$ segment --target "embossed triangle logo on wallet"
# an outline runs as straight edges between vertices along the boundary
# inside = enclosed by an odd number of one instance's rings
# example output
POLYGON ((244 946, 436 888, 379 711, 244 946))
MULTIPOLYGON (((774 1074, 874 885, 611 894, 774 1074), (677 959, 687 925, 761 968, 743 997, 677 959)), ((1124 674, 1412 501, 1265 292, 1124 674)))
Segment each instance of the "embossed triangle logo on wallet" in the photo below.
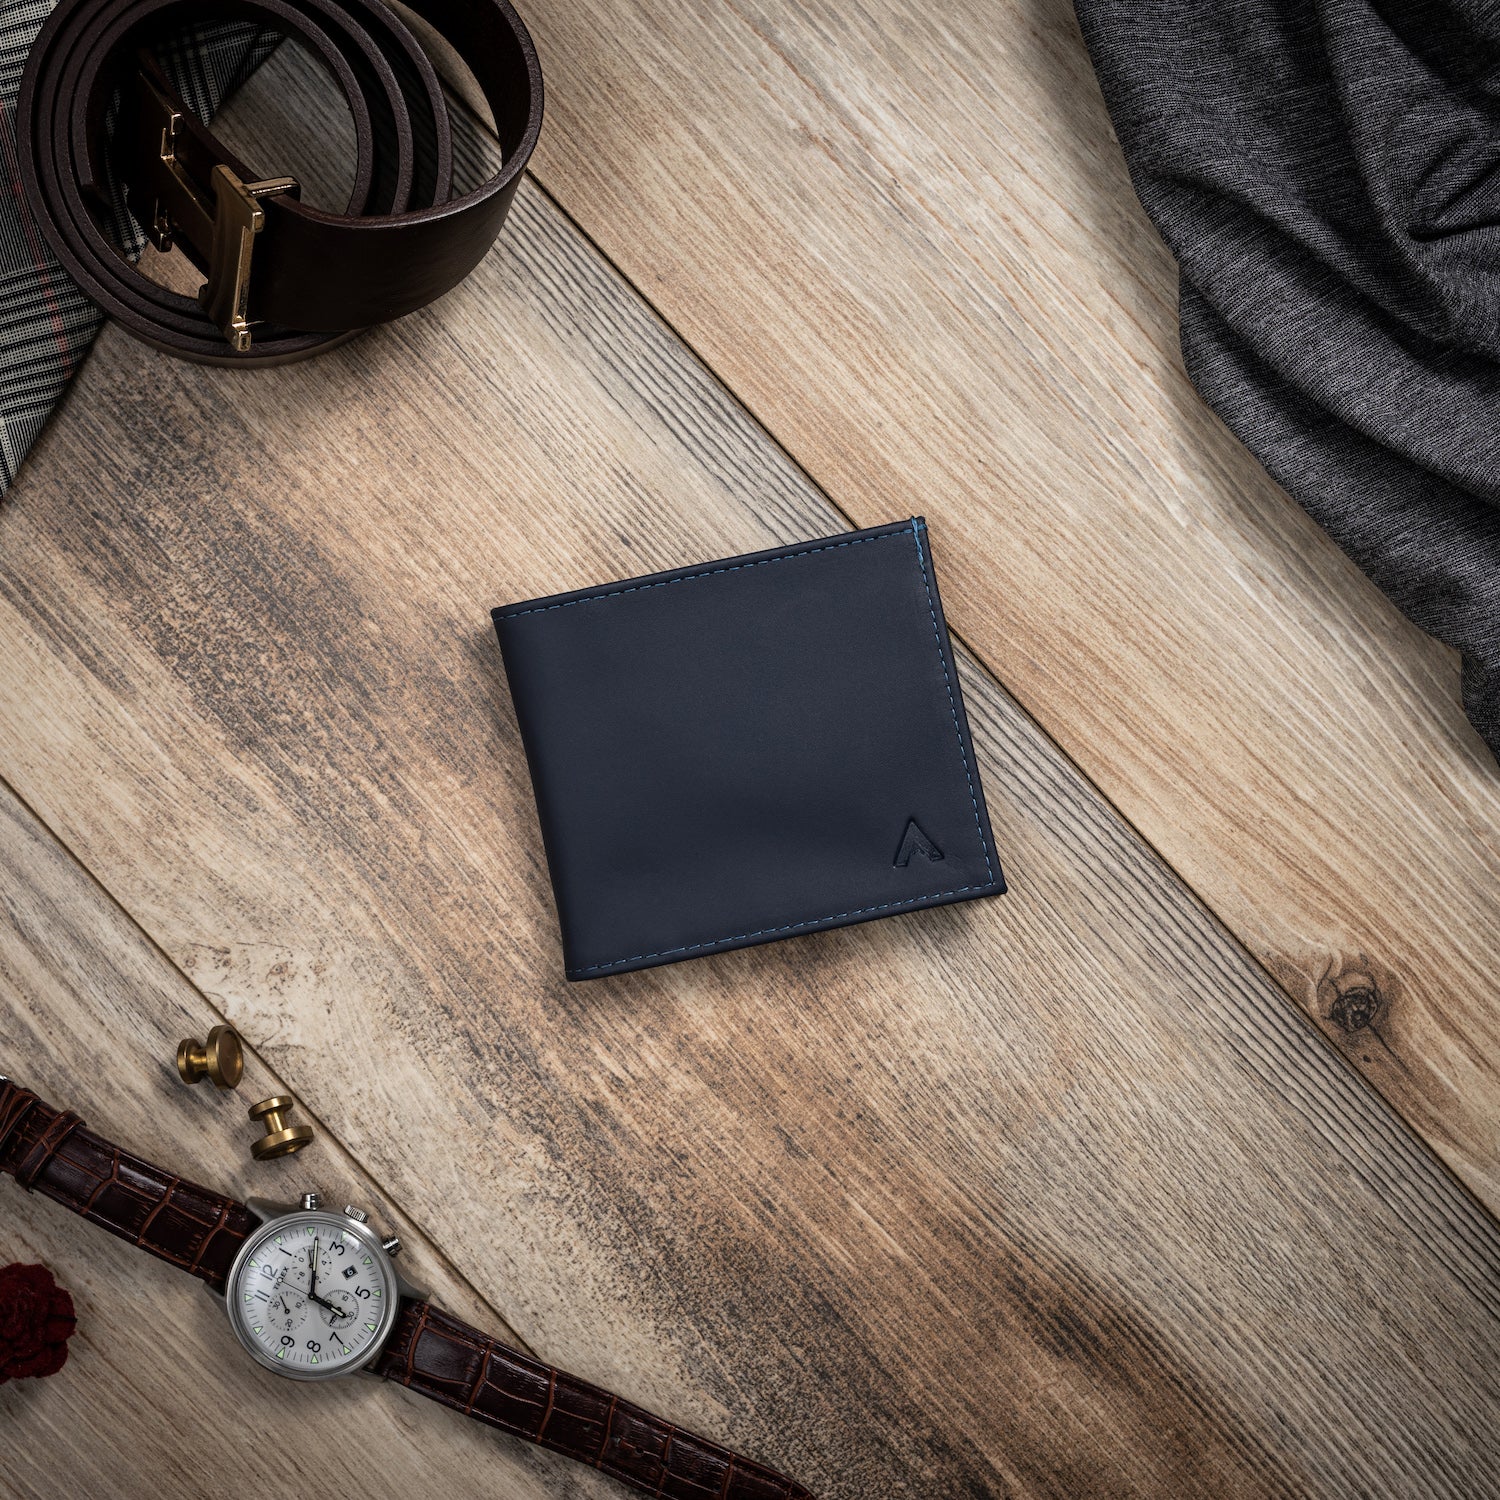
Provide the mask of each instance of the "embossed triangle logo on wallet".
POLYGON ((940 861, 944 858, 943 852, 924 832, 914 818, 909 818, 893 864, 897 867, 907 867, 914 855, 920 855, 933 862, 940 861))

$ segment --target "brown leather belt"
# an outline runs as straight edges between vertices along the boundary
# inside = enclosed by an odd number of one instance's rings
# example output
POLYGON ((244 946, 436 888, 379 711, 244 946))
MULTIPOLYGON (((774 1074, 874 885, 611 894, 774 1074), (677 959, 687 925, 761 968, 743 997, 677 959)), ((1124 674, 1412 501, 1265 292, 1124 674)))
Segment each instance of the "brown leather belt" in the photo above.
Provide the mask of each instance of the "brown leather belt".
POLYGON ((449 42, 471 71, 493 115, 504 165, 476 190, 452 198, 452 141, 447 104, 433 64, 410 27, 379 0, 235 0, 207 5, 185 0, 59 0, 29 54, 17 107, 19 162, 26 199, 55 254, 83 290, 132 333, 174 355, 216 364, 277 364, 321 352, 367 326, 400 317, 433 301, 461 281, 493 245, 540 130, 543 92, 539 62, 525 27, 506 0, 407 0, 408 8, 449 42), (336 80, 353 117, 357 152, 353 191, 342 215, 302 204, 293 178, 259 179, 188 110, 148 52, 151 43, 176 29, 217 21, 254 21, 300 40, 336 80), (111 167, 125 185, 128 209, 159 248, 180 247, 208 279, 196 301, 158 285, 132 266, 106 232, 111 167))

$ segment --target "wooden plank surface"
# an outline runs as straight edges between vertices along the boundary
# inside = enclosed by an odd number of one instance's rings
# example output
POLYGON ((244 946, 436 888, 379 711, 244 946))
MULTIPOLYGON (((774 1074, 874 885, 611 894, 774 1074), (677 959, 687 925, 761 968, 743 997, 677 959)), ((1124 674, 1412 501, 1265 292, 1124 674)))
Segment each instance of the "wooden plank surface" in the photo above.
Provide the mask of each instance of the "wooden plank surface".
MULTIPOLYGON (((8 1180, 0 1186, 0 1260, 46 1263, 73 1296, 79 1324, 58 1377, 0 1385, 0 1492, 10 1500, 50 1500, 54 1497, 200 1497, 206 1494, 282 1493, 290 1476, 313 1477, 321 1490, 355 1480, 371 1496, 450 1494, 531 1500, 567 1493, 604 1498, 619 1492, 600 1475, 575 1476, 564 1459, 479 1428, 401 1389, 361 1380, 335 1383, 309 1402, 307 1388, 269 1376, 247 1359, 225 1357, 229 1332, 222 1306, 196 1281, 89 1226, 41 1196, 25 1195, 8 1180)), ((87 1108, 89 1123, 141 1154, 236 1195, 289 1201, 316 1185, 330 1202, 363 1204, 383 1231, 399 1233, 409 1273, 447 1307, 515 1340, 499 1312, 484 1302, 318 1121, 315 1143, 291 1161, 253 1163, 247 1103, 288 1087, 252 1052, 238 1093, 183 1088, 172 1063, 181 1036, 201 1037, 222 1018, 7 789, 0 788, 0 1060, 53 1102, 87 1108)))
POLYGON ((944 589, 951 624, 1129 820, 1280 979, 1293 999, 1494 1208, 1500 1205, 1500 1008, 1494 1000, 1500 957, 1500 771, 1459 710, 1457 659, 1404 621, 1199 404, 1179 367, 1173 266, 1135 202, 1067 0, 961 0, 920 8, 890 0, 744 0, 709 6, 690 0, 533 0, 525 7, 547 71, 547 125, 534 165, 537 177, 857 526, 920 510, 948 542, 944 589))
MULTIPOLYGON (((793 1471, 823 1496, 1442 1494, 1496 1492, 1500 1249, 1493 1223, 1289 1007, 1270 980, 966 654, 960 668, 1011 896, 579 986, 564 983, 529 785, 485 611, 491 603, 839 530, 840 515, 532 186, 524 186, 500 249, 442 306, 308 365, 243 377, 168 363, 110 329, 0 515, 0 772, 161 949, 245 1035, 366 1171, 538 1352, 793 1471)), ((939 525, 933 544, 943 577, 962 571, 964 532, 939 525)), ((12 1069, 45 1062, 39 1036, 12 1069)))

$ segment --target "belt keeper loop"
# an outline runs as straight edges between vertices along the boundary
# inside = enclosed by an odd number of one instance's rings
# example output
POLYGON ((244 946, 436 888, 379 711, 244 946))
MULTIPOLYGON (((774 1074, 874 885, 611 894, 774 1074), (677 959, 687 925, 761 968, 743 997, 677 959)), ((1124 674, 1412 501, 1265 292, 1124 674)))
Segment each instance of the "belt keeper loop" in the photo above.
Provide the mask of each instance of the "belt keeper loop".
POLYGON ((0 1117, 0 1162, 4 1161, 7 1150, 13 1137, 17 1134, 34 1107, 40 1103, 37 1095, 6 1079, 0 1079, 0 1117))
POLYGON ((69 1110, 57 1115, 46 1127, 36 1142, 17 1165, 15 1178, 28 1191, 33 1191, 37 1180, 71 1134, 83 1124, 81 1117, 69 1110))

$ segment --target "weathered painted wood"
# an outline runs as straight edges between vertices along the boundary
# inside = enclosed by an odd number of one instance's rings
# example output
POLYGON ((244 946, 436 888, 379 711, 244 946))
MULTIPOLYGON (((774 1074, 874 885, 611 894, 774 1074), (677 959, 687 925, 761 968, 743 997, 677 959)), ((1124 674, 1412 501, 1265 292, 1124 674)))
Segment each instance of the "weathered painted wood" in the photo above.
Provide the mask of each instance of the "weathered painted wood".
MULTIPOLYGON (((370 1173, 538 1352, 798 1473, 826 1500, 905 1495, 1485 1494, 1496 1490, 1500 1251, 1493 1223, 1288 1005, 1274 984, 968 656, 961 669, 1011 896, 582 986, 564 984, 534 811, 485 609, 495 602, 837 530, 840 515, 540 194, 526 186, 499 250, 442 306, 307 366, 244 377, 175 365, 109 331, 0 517, 0 772, 370 1173)), ((966 532, 950 520, 934 529, 939 570, 962 573, 966 532)))
POLYGON ((922 510, 949 541, 944 591, 952 624, 1060 745, 1493 1209, 1500 1205, 1500 920, 1500 771, 1459 710, 1457 658, 1409 625, 1265 475, 1192 394, 1177 356, 1174 269, 1134 199, 1068 4, 964 0, 921 8, 879 0, 759 0, 709 7, 686 0, 530 0, 525 9, 546 66, 548 124, 533 167, 546 188, 858 526, 922 510))

